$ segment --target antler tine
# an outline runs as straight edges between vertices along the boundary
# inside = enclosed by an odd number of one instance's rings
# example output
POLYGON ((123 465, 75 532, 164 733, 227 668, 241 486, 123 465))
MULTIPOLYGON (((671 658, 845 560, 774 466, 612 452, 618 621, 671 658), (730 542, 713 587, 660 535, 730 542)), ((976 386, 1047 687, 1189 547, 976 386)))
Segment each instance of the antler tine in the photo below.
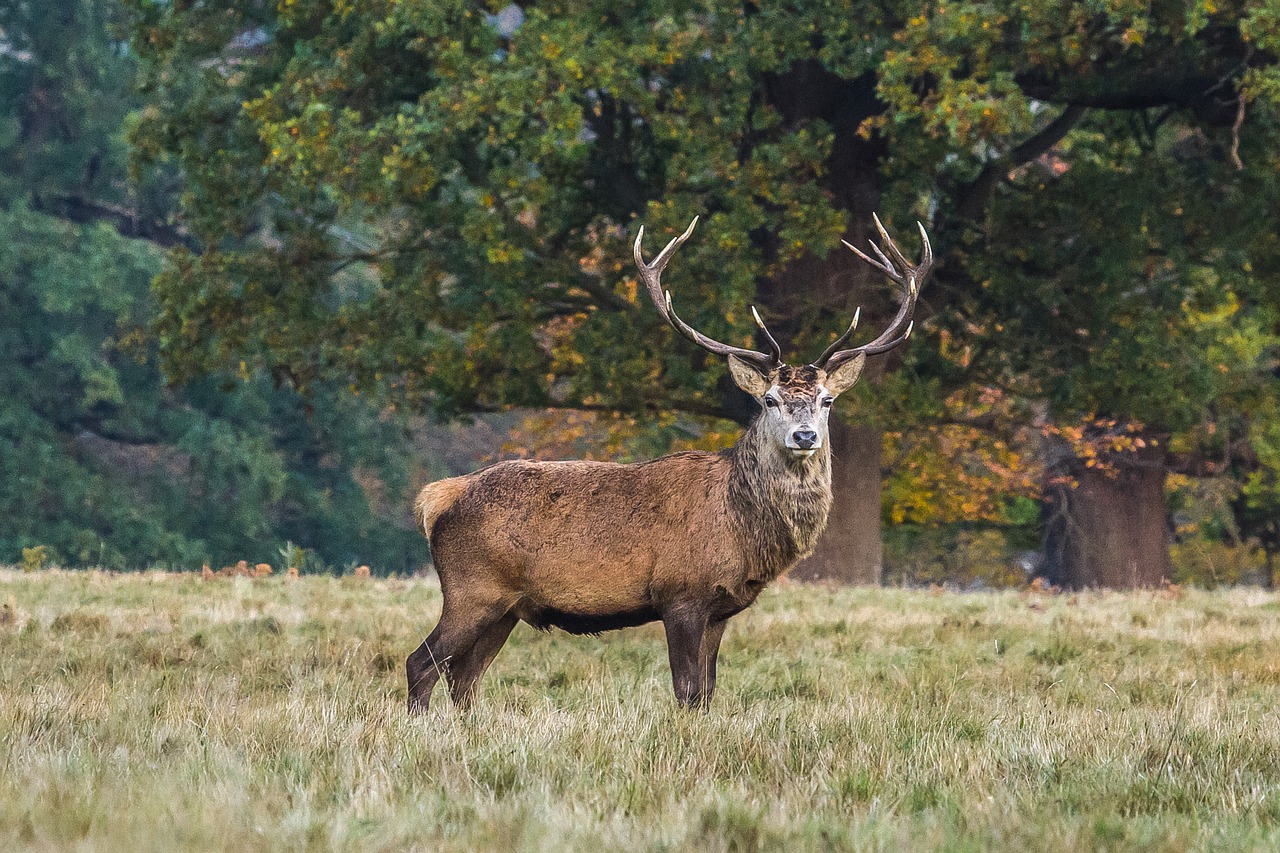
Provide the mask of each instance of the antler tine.
POLYGON ((781 352, 781 348, 768 329, 754 305, 749 308, 757 325, 764 334, 770 345, 774 366, 782 364, 781 352))
MULTIPOLYGON (((633 258, 640 269, 650 290, 651 296, 656 295, 653 286, 659 284, 661 274, 675 252, 688 238, 692 233, 700 217, 696 215, 683 233, 672 239, 651 264, 646 265, 643 259, 641 247, 644 234, 644 225, 640 227, 633 248, 633 258)), ((662 292, 659 286, 657 294, 662 292)))
MULTIPOLYGON (((910 269, 911 265, 899 249, 888 233, 879 219, 877 214, 873 213, 873 221, 884 245, 892 256, 895 261, 905 269, 910 269)), ((882 258, 885 256, 877 249, 877 254, 882 258)), ((873 250, 876 248, 873 243, 873 250)))
POLYGON ((922 265, 927 269, 932 265, 933 259, 933 255, 930 241, 927 233, 922 224, 917 220, 917 226, 921 236, 923 249, 922 265))
POLYGON ((693 232, 698 220, 696 215, 684 233, 672 239, 652 263, 645 263, 642 252, 643 226, 639 229, 633 248, 633 256, 652 301, 663 318, 681 335, 704 349, 718 355, 733 355, 757 367, 762 374, 769 374, 781 366, 781 350, 753 307, 752 312, 756 322, 765 333, 772 351, 772 355, 721 343, 699 332, 690 326, 677 315, 672 305, 670 292, 663 289, 661 283, 661 274, 675 252, 693 232))
POLYGON ((872 249, 883 259, 883 263, 871 258, 847 241, 842 239, 841 241, 843 245, 852 251, 865 262, 879 270, 891 278, 895 278, 896 274, 892 266, 874 244, 870 244, 872 249))
POLYGON ((921 284, 925 280, 933 261, 932 247, 922 223, 917 222, 922 241, 922 257, 918 264, 910 263, 892 239, 877 216, 873 213, 873 220, 880 237, 883 248, 869 241, 870 247, 879 260, 873 259, 846 241, 841 241, 859 257, 902 287, 903 295, 898 311, 887 329, 872 341, 861 346, 843 350, 839 349, 849 337, 857 323, 857 313, 851 327, 825 350, 812 365, 829 371, 860 354, 873 355, 884 353, 898 346, 910 336, 914 325, 912 317, 921 284))
POLYGON ((828 346, 813 364, 820 367, 825 364, 828 359, 839 350, 852 335, 856 329, 860 318, 860 305, 856 310, 852 321, 847 330, 828 346))

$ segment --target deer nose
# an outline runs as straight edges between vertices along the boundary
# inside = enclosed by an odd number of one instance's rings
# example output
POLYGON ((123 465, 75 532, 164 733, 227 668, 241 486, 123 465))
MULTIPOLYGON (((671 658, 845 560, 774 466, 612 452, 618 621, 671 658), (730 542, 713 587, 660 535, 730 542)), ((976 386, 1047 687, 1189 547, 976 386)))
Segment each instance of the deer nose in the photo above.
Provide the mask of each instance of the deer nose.
POLYGON ((816 446, 818 435, 813 429, 801 428, 794 431, 792 435, 793 440, 798 448, 803 449, 810 449, 816 446))

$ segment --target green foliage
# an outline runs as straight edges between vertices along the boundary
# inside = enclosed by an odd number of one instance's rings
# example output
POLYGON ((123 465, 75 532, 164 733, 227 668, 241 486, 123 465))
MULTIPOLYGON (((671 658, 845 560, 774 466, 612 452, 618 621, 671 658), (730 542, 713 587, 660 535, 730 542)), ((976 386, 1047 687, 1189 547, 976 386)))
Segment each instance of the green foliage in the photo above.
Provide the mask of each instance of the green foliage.
POLYGON ((41 570, 47 564, 48 556, 48 550, 46 546, 41 545, 22 549, 22 564, 24 572, 29 573, 41 570))
MULTIPOLYGON (((1273 429, 1277 412, 1265 403, 1275 392, 1280 258, 1276 209, 1276 118, 1274 37, 1280 10, 1274 3, 1089 4, 1049 2, 1010 8, 968 2, 922 9, 900 32, 901 44, 881 65, 879 91, 891 104, 890 114, 874 125, 893 140, 895 156, 888 170, 908 202, 924 174, 942 191, 936 222, 950 223, 948 268, 964 285, 952 291, 961 311, 936 318, 945 347, 978 352, 929 364, 944 380, 989 382, 1045 405, 1041 417, 1067 427, 1103 418, 1125 425, 1165 450, 1156 461, 1200 476, 1226 473, 1256 496, 1269 476, 1264 454, 1249 451, 1273 429)), ((1256 500, 1242 495, 1233 502, 1239 533, 1252 542, 1280 542, 1256 500)))
POLYGON ((363 465, 390 493, 404 492, 406 463, 396 425, 382 422, 361 402, 318 388, 310 418, 299 395, 261 381, 207 379, 168 389, 146 347, 120 345, 148 316, 147 282, 158 269, 158 256, 147 244, 122 238, 106 226, 77 226, 20 208, 0 213, 0 237, 9 247, 0 266, 0 299, 6 320, 0 331, 0 354, 25 369, 6 371, 0 381, 0 510, 7 519, 0 537, 0 555, 43 542, 67 564, 125 566, 232 561, 275 549, 274 543, 290 536, 309 543, 333 565, 354 555, 377 565, 402 570, 415 564, 416 545, 406 531, 380 520, 352 473, 363 465))
POLYGON ((1210 589, 1243 583, 1258 583, 1266 569, 1265 557, 1261 551, 1244 545, 1232 546, 1221 541, 1204 537, 1197 537, 1170 546, 1174 569, 1172 581, 1179 584, 1191 584, 1210 589))
MULTIPOLYGON (((440 416, 518 406, 622 410, 655 434, 628 440, 637 450, 671 443, 673 413, 743 418, 725 399, 722 364, 671 338, 628 273, 637 221, 647 223, 650 253, 696 212, 702 225, 667 276, 678 308, 694 325, 735 344, 752 340, 746 303, 754 299, 790 346, 811 355, 873 287, 837 239, 860 236, 874 208, 901 234, 919 217, 933 233, 940 267, 904 370, 850 397, 859 419, 901 429, 948 417, 945 401, 954 390, 999 387, 1028 411, 1070 427, 1102 417, 1158 438, 1170 461, 1192 470, 1220 457, 1242 489, 1233 505, 1243 535, 1277 542, 1274 377, 1280 271, 1276 137, 1280 11, 1274 2, 947 4, 818 0, 783 5, 582 0, 514 5, 438 0, 219 0, 195 4, 59 0, 0 9, 0 200, 15 249, 1 260, 15 319, 9 346, 33 352, 13 380, 19 402, 0 404, 6 479, 20 520, 6 546, 50 541, 73 562, 149 554, 216 554, 291 537, 340 564, 350 544, 401 541, 372 520, 370 494, 398 495, 399 436, 346 389, 440 416), (91 471, 123 445, 153 448, 147 475, 130 480, 145 512, 91 471), (158 268, 155 254, 88 220, 148 234, 170 249, 148 302, 139 285, 158 268), (148 326, 176 388, 163 391, 141 327, 148 326), (173 470, 199 484, 200 513, 186 507, 173 470), (137 156, 126 178, 122 125, 137 156), (128 96, 136 65, 142 100, 128 96)), ((955 493, 918 509, 920 519, 978 515, 955 493)), ((984 519, 1017 499, 1009 493, 987 501, 984 519)), ((1004 525, 1025 540, 1029 512, 1004 525)))
POLYGON ((1008 532, 993 525, 976 529, 971 525, 934 525, 900 524, 888 529, 885 536, 885 583, 892 585, 911 586, 948 584, 964 588, 1001 589, 1026 587, 1029 574, 1018 561, 1019 540, 1017 527, 1008 532))
MULTIPOLYGON (((1274 328, 1258 278, 1273 271, 1274 109, 1259 96, 1240 134, 1241 171, 1228 156, 1238 88, 1250 74, 1273 74, 1274 8, 1262 1, 1159 7, 1138 3, 951 4, 814 2, 764 8, 708 0, 680 11, 660 2, 524 4, 492 19, 471 3, 301 0, 277 6, 231 1, 177 7, 134 0, 148 108, 132 132, 142 162, 179 164, 191 182, 184 209, 204 251, 176 250, 158 283, 160 345, 168 366, 182 376, 249 363, 308 382, 331 375, 443 414, 522 404, 720 413, 721 365, 672 341, 627 272, 636 220, 644 220, 654 247, 698 212, 703 224, 668 275, 677 306, 697 326, 736 343, 751 340, 746 303, 755 296, 797 346, 827 341, 851 295, 793 275, 792 266, 846 282, 854 259, 825 260, 839 237, 857 235, 874 207, 902 228, 914 215, 931 222, 942 265, 933 303, 936 348, 917 342, 907 359, 949 387, 1011 377, 1063 419, 1105 415, 1186 431, 1239 374, 1257 373, 1274 328), (959 340, 982 358, 960 366, 946 353, 959 340)), ((879 410, 928 419, 939 405, 898 386, 879 410)))
MULTIPOLYGON (((1080 134, 1074 142, 1072 167, 1055 180, 1054 192, 1032 198, 1002 198, 997 201, 996 247, 973 266, 993 284, 986 295, 1000 320, 1007 345, 1003 356, 1020 366, 1061 417, 1106 416, 1140 421, 1156 432, 1184 432, 1196 425, 1211 402, 1222 402, 1260 380, 1271 363, 1266 350, 1277 342, 1268 311, 1249 305, 1262 262, 1271 274, 1276 255, 1268 248, 1270 220, 1264 211, 1268 188, 1237 177, 1228 165, 1209 161, 1193 140, 1184 152, 1160 156, 1111 142, 1112 134, 1080 134), (1032 217, 1039 233, 1028 236, 1013 215, 1032 217), (1206 192, 1218 196, 1206 205, 1206 192)), ((1176 146, 1174 130, 1160 143, 1176 146)))
POLYGON ((29 548, 47 548, 47 559, 62 564, 118 567, 231 561, 271 552, 288 537, 306 543, 332 565, 353 558, 398 571, 419 564, 421 549, 392 508, 373 506, 376 490, 398 495, 408 486, 402 430, 371 407, 322 385, 309 400, 250 371, 235 379, 222 374, 171 386, 162 375, 147 330, 157 310, 148 288, 161 267, 161 248, 128 233, 168 243, 183 236, 168 220, 172 174, 160 168, 141 181, 129 180, 123 131, 133 108, 134 59, 127 45, 128 20, 119 5, 103 0, 55 0, 50 3, 5 4, 0 16, 0 362, 0 559, 15 560, 29 548))
POLYGON ((1238 518, 1247 534, 1257 537, 1270 556, 1280 552, 1280 402, 1273 384, 1269 394, 1259 402, 1259 411, 1248 434, 1251 445, 1258 463, 1245 473, 1241 490, 1241 501, 1237 504, 1238 518))
POLYGON ((133 100, 133 63, 127 45, 129 19, 120 4, 98 0, 48 0, 44 2, 7 2, 0 10, 0 160, 0 200, 33 195, 52 205, 72 195, 108 201, 123 201, 121 178, 129 152, 120 125, 133 100))
POLYGON ((307 555, 306 549, 300 547, 289 541, 281 548, 277 550, 283 562, 283 566, 287 569, 291 568, 299 571, 303 568, 307 555))
MULTIPOLYGON (((627 277, 634 218, 643 217, 655 244, 700 212, 703 225, 669 275, 677 304, 694 324, 731 341, 750 341, 752 324, 745 308, 760 277, 801 256, 835 248, 848 223, 823 184, 836 133, 819 117, 792 120, 757 96, 761 81, 814 53, 798 27, 765 13, 757 20, 728 5, 675 15, 660 3, 623 10, 606 3, 578 3, 562 10, 531 3, 517 32, 505 39, 472 4, 365 2, 335 12, 327 2, 299 2, 273 10, 235 2, 180 9, 137 3, 143 19, 136 39, 147 59, 145 81, 153 107, 133 133, 143 157, 178 159, 193 184, 187 212, 207 247, 200 259, 179 252, 158 286, 162 348, 173 369, 183 374, 225 367, 229 357, 288 371, 303 380, 337 371, 366 387, 391 386, 400 400, 444 413, 503 405, 583 404, 631 410, 659 407, 709 413, 722 408, 714 389, 724 367, 675 345, 627 277), (333 275, 353 262, 366 264, 357 285, 333 275), (262 44, 253 51, 237 51, 232 39, 247 33, 262 44), (564 360, 542 342, 557 334, 573 357, 564 360), (208 65, 235 62, 235 74, 212 71, 208 65), (766 252, 754 233, 777 238, 766 252)), ((816 319, 826 336, 840 326, 829 301, 823 312, 802 323, 781 319, 806 344, 816 319)))

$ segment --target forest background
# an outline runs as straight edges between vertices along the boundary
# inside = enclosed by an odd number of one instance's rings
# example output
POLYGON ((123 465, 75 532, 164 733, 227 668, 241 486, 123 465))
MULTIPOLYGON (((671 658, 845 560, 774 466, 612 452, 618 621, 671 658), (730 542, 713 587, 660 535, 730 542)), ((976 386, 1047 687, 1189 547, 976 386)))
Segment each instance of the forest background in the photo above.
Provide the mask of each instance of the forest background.
POLYGON ((749 345, 756 303, 792 358, 813 359, 862 306, 865 327, 881 326, 894 311, 891 292, 838 243, 865 244, 874 211, 912 252, 915 220, 929 228, 938 260, 909 346, 876 364, 833 424, 837 502, 823 544, 794 574, 843 582, 1016 584, 1037 573, 1064 585, 1272 582, 1280 539, 1280 218, 1276 108, 1280 101, 1280 2, 838 2, 461 2, 457 0, 218 0, 214 2, 19 0, 0 12, 0 562, 129 568, 267 561, 321 572, 368 564, 381 573, 417 571, 429 558, 407 515, 414 488, 502 457, 644 459, 673 449, 725 447, 753 412, 718 362, 673 336, 637 289, 629 246, 642 222, 655 249, 698 213, 702 223, 666 276, 682 314, 717 338, 749 345))

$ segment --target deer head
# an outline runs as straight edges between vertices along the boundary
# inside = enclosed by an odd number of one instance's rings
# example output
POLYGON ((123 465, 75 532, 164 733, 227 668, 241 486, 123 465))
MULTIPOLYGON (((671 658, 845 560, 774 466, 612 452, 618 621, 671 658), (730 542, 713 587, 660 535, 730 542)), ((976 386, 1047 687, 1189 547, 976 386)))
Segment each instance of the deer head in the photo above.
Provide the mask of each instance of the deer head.
POLYGON ((642 256, 643 225, 640 229, 633 247, 634 258, 651 299, 664 319, 680 334, 707 351, 727 358, 731 377, 737 386, 755 398, 765 410, 758 425, 764 428, 780 451, 803 459, 818 452, 827 442, 829 410, 837 397, 857 382, 867 356, 887 352, 904 342, 913 330, 912 316, 921 284, 927 275, 932 262, 932 252, 926 231, 918 222, 923 247, 921 262, 912 265, 902 254, 877 217, 872 214, 882 245, 870 244, 874 259, 843 240, 845 246, 899 285, 903 293, 899 310, 887 329, 872 341, 857 347, 843 348, 857 328, 860 310, 856 310, 849 328, 812 363, 798 368, 782 363, 781 349, 754 307, 751 313, 769 345, 770 353, 730 346, 710 338, 689 326, 675 313, 670 292, 661 287, 661 274, 677 249, 690 237, 698 220, 696 216, 684 233, 674 238, 650 264, 642 256))

